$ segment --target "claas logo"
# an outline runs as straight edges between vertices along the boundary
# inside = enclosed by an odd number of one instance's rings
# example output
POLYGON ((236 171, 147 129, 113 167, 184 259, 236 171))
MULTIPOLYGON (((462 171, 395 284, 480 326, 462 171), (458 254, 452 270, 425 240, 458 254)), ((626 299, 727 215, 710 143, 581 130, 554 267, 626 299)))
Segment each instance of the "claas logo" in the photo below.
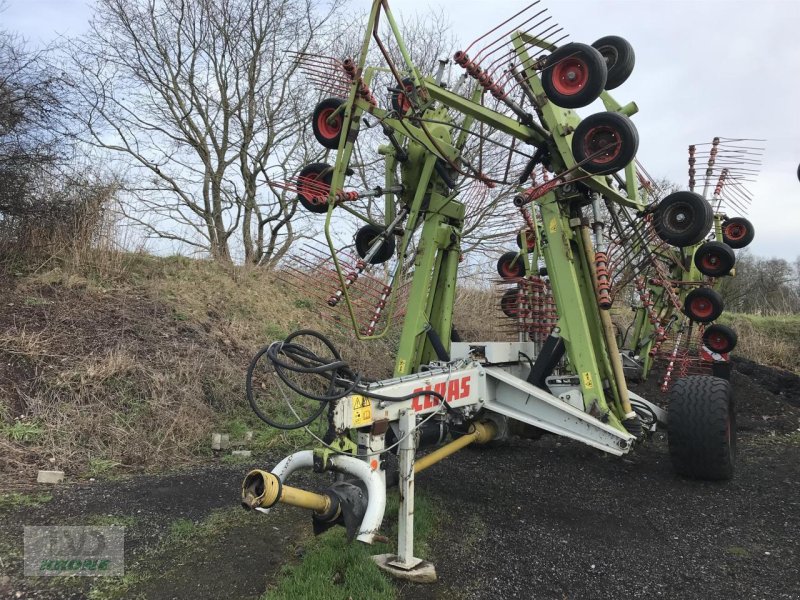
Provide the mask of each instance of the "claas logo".
MULTIPOLYGON (((429 385, 415 389, 414 393, 430 391, 443 395, 448 403, 469 396, 471 376, 466 376, 459 379, 455 379, 438 383, 433 386, 429 385)), ((412 405, 414 411, 420 411, 438 406, 441 403, 439 397, 431 395, 421 395, 413 398, 412 405)))

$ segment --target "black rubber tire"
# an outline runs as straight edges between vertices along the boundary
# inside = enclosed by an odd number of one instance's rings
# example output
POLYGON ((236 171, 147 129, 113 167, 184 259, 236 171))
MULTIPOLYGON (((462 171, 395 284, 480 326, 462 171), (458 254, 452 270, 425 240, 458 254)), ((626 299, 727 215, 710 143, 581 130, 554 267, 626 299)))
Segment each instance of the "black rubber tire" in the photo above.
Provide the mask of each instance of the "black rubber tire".
POLYGON ((524 231, 520 231, 516 237, 516 241, 518 248, 523 249, 523 241, 522 239, 523 233, 525 233, 528 253, 535 251, 536 247, 536 243, 535 234, 530 231, 526 230, 524 231))
POLYGON ((591 115, 582 120, 575 130, 572 139, 572 151, 575 159, 585 171, 594 174, 608 174, 618 171, 626 166, 635 158, 639 142, 639 137, 635 126, 629 118, 619 113, 613 112, 602 112, 591 115), (610 146, 609 150, 603 152, 603 149, 610 146))
MULTIPOLYGON (((408 113, 412 106, 410 101, 407 97, 407 95, 402 92, 393 91, 391 94, 391 105, 394 111, 401 115, 408 113)), ((413 79, 409 78, 404 78, 402 87, 407 91, 413 90, 413 79)))
POLYGON ((697 288, 688 293, 685 299, 683 311, 692 321, 703 323, 708 323, 717 319, 722 313, 724 309, 724 304, 722 296, 712 288, 704 287, 697 288))
POLYGON ((311 201, 311 196, 303 193, 303 180, 320 181, 330 187, 333 173, 333 167, 326 163, 311 163, 303 168, 297 176, 298 200, 305 209, 313 213, 320 214, 327 213, 328 209, 327 202, 320 204, 316 204, 311 201))
POLYGON ((738 341, 738 336, 735 330, 725 325, 719 324, 713 324, 705 329, 703 336, 703 342, 708 349, 716 353, 723 354, 728 353, 734 350, 738 341))
POLYGON ((519 309, 518 303, 519 291, 517 288, 510 288, 501 296, 500 305, 501 310, 505 316, 516 319, 518 317, 519 309))
POLYGON ((747 246, 754 240, 754 228, 752 224, 749 220, 742 217, 734 217, 729 219, 724 220, 721 226, 723 241, 730 247, 734 249, 739 249, 747 246))
POLYGON ((559 107, 571 109, 579 108, 589 105, 597 99, 605 88, 607 76, 606 61, 596 49, 589 45, 578 43, 568 43, 551 53, 546 59, 544 69, 541 73, 541 81, 547 98, 559 107), (576 83, 566 78, 570 75, 578 76, 576 83))
MULTIPOLYGON (((358 230, 355 237, 355 245, 358 255, 364 260, 374 239, 383 233, 384 229, 375 225, 367 224, 358 230)), ((381 264, 391 259, 395 251, 396 245, 394 236, 390 235, 387 239, 382 242, 378 251, 369 262, 371 264, 381 264)))
POLYGON ((516 252, 511 251, 501 255, 497 263, 497 273, 504 279, 513 279, 523 277, 525 276, 525 265, 524 260, 520 254, 516 252))
POLYGON ((676 473, 687 477, 704 480, 730 480, 734 474, 736 451, 736 429, 735 408, 729 381, 711 376, 690 376, 678 380, 673 386, 669 396, 668 417, 668 443, 671 462, 676 473))
POLYGON ((344 121, 344 114, 340 113, 337 117, 334 125, 327 124, 327 120, 333 112, 346 102, 339 98, 327 98, 316 105, 312 115, 312 128, 314 135, 317 140, 323 147, 334 150, 338 149, 344 121))
POLYGON ((729 274, 735 265, 736 258, 733 249, 725 243, 716 241, 710 241, 704 243, 697 248, 694 257, 694 263, 698 270, 705 275, 712 277, 721 277, 729 274))
POLYGON ((600 52, 606 62, 607 72, 607 80, 605 86, 605 90, 611 90, 617 88, 625 82, 631 74, 635 65, 635 54, 632 46, 628 41, 621 37, 612 35, 600 38, 591 45, 600 52))
POLYGON ((687 191, 679 191, 668 195, 660 201, 653 214, 653 224, 655 231, 659 238, 671 245, 679 247, 692 246, 703 240, 713 225, 713 212, 710 204, 699 194, 687 191))

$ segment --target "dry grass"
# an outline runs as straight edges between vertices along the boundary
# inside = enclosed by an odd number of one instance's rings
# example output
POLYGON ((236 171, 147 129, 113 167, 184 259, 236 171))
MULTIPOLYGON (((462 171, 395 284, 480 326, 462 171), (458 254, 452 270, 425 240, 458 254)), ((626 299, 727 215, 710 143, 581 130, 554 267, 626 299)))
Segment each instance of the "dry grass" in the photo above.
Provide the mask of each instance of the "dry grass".
POLYGON ((501 294, 506 288, 501 289, 495 286, 489 287, 458 287, 454 310, 453 325, 460 335, 461 339, 474 341, 509 340, 516 339, 516 335, 508 333, 509 320, 503 316, 499 308, 501 294))
MULTIPOLYGON (((9 290, 0 306, 0 456, 0 470, 31 473, 35 468, 59 467, 73 474, 172 465, 206 453, 211 432, 239 426, 257 430, 260 447, 300 444, 299 436, 260 431, 244 397, 244 373, 256 349, 303 326, 326 332, 355 367, 376 378, 392 372, 395 339, 355 345, 350 337, 308 307, 308 303, 272 276, 260 270, 225 268, 210 262, 176 258, 162 259, 131 253, 110 273, 86 266, 97 263, 52 262, 61 266, 7 278, 9 290)), ((105 260, 106 270, 116 263, 105 260)))
POLYGON ((785 315, 765 316, 729 313, 725 313, 719 321, 735 328, 738 335, 738 344, 733 353, 758 363, 781 368, 800 373, 800 315, 785 315))

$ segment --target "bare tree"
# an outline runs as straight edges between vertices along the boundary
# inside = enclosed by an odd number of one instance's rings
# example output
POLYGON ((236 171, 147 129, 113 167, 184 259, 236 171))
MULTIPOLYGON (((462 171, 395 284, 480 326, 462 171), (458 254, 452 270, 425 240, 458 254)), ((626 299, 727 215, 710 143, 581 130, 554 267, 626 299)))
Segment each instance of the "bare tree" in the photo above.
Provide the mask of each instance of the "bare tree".
POLYGON ((23 210, 31 203, 29 190, 38 172, 57 166, 67 153, 68 145, 59 135, 59 109, 62 105, 62 82, 47 62, 45 50, 30 50, 20 36, 5 30, 0 30, 0 213, 10 214, 23 210))
POLYGON ((330 40, 328 25, 333 14, 342 6, 338 0, 99 0, 89 36, 72 44, 70 54, 78 117, 85 127, 84 140, 123 166, 127 173, 128 214, 155 236, 175 240, 225 262, 240 257, 250 264, 272 263, 285 253, 297 231, 296 199, 280 186, 317 155, 319 147, 309 142, 307 114, 314 102, 312 90, 292 87, 292 76, 298 65, 287 51, 316 51, 330 40))
POLYGON ((795 313, 800 311, 800 290, 797 285, 797 275, 795 269, 787 260, 775 258, 764 258, 752 255, 746 250, 741 250, 737 256, 735 276, 723 278, 720 283, 720 290, 725 301, 726 309, 738 312, 771 314, 776 313, 795 313))

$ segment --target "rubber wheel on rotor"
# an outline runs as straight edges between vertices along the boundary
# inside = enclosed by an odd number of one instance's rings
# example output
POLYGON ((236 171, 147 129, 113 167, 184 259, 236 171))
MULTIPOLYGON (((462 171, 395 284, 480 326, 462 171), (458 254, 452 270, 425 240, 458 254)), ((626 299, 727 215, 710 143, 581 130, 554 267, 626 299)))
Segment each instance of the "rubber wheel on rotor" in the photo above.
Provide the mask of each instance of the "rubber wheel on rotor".
POLYGON ((344 113, 340 112, 330 123, 329 120, 336 110, 337 110, 346 102, 338 98, 327 98, 316 105, 312 117, 312 127, 314 135, 317 140, 323 147, 334 150, 338 148, 344 121, 344 113))
POLYGON ((303 168, 298 175, 297 180, 298 200, 305 209, 313 213, 322 214, 328 211, 327 198, 330 188, 333 171, 333 167, 326 163, 311 163, 303 168), (315 203, 313 199, 325 196, 325 201, 320 203, 315 203))
POLYGON ((713 324, 705 329, 703 336, 703 342, 708 349, 716 353, 723 354, 731 352, 736 347, 738 340, 738 336, 735 330, 725 325, 719 324, 713 324))
POLYGON ((653 224, 655 231, 659 238, 671 245, 681 247, 690 246, 698 243, 704 239, 713 225, 713 211, 708 201, 697 193, 686 191, 681 191, 670 194, 661 200, 653 213, 653 224))
POLYGON ((708 323, 717 319, 722 313, 724 309, 724 303, 721 295, 713 289, 705 287, 692 290, 686 297, 684 303, 683 312, 693 321, 701 323, 708 323))
POLYGON ((524 230, 519 232, 516 238, 517 245, 521 250, 523 247, 523 237, 525 237, 525 242, 527 246, 527 252, 529 253, 535 251, 536 247, 536 240, 535 235, 532 231, 528 230, 524 230))
POLYGON ((404 78, 402 82, 404 86, 402 86, 406 93, 395 91, 392 92, 391 97, 391 105, 395 112, 401 115, 404 115, 410 111, 413 107, 413 106, 407 94, 413 90, 414 83, 412 78, 404 78))
POLYGON ((559 107, 571 109, 580 108, 590 104, 599 97, 605 87, 607 78, 606 62, 600 52, 591 46, 578 43, 569 43, 550 53, 545 62, 545 67, 541 74, 541 81, 547 98, 559 107))
POLYGON ((743 248, 750 244, 754 238, 754 229, 752 223, 748 220, 742 217, 734 217, 729 219, 724 220, 721 226, 723 241, 732 248, 737 249, 743 248))
POLYGON ((721 277, 729 274, 733 268, 736 260, 734 251, 725 243, 716 241, 710 241, 702 244, 696 251, 694 257, 694 263, 698 270, 705 275, 712 277, 721 277))
POLYGON ((497 266, 497 273, 504 279, 512 279, 524 277, 525 273, 525 264, 520 254, 516 252, 511 251, 504 254, 498 259, 497 266))
POLYGON ((729 381, 711 376, 690 376, 678 380, 673 386, 669 396, 668 417, 668 443, 671 461, 674 469, 678 474, 692 478, 706 480, 730 480, 734 473, 736 450, 736 430, 735 409, 729 381))
POLYGON ((506 291, 501 298, 500 303, 500 307, 505 316, 515 319, 519 316, 519 290, 515 288, 511 288, 506 291))
POLYGON ((594 174, 606 174, 616 172, 628 165, 634 158, 638 149, 639 139, 638 133, 632 121, 624 115, 614 112, 602 112, 591 115, 582 120, 575 130, 572 140, 572 151, 575 159, 585 171, 594 174))
POLYGON ((611 90, 616 88, 623 84, 631 74, 634 68, 635 62, 635 54, 633 48, 629 42, 621 37, 612 35, 601 38, 593 43, 591 46, 598 50, 605 60, 607 69, 607 78, 605 86, 605 90, 611 90))
MULTIPOLYGON (((363 259, 366 257, 374 240, 384 233, 384 229, 375 225, 368 224, 360 228, 357 232, 355 238, 355 245, 358 255, 363 259)), ((394 235, 389 235, 381 244, 377 252, 368 263, 373 264, 380 264, 389 260, 394 254, 396 246, 394 235)))

